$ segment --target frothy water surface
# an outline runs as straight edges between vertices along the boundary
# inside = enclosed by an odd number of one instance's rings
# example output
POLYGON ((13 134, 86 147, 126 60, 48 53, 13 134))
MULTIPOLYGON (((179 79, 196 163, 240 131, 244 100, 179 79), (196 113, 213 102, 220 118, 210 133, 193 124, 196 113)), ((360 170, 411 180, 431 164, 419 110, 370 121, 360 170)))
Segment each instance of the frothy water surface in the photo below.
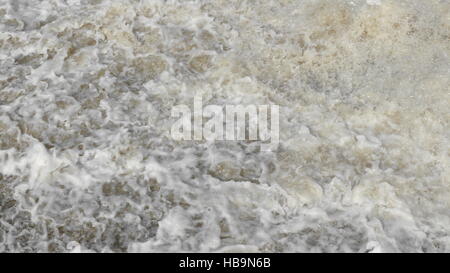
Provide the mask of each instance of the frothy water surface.
POLYGON ((450 252, 450 162, 449 158, 450 46, 450 2, 445 0, 316 0, 125 1, 91 0, 0 0, 0 252, 158 252, 173 251, 214 252, 450 252), (274 152, 261 152, 259 141, 174 141, 170 136, 172 106, 180 104, 191 105, 196 93, 202 94, 204 104, 280 105, 280 145, 274 152))

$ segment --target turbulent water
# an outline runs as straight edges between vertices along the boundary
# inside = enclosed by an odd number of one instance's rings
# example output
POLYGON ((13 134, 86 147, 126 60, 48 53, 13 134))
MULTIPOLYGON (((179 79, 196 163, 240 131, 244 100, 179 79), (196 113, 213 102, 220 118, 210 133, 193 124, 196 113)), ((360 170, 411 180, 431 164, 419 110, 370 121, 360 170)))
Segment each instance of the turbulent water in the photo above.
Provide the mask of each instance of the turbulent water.
POLYGON ((0 0, 0 252, 370 252, 450 252, 450 2, 446 0, 217 0, 213 1, 137 0, 119 1, 97 0, 0 0), (195 94, 201 94, 204 104, 280 105, 280 146, 272 152, 260 151, 261 141, 174 141, 170 136, 172 106, 181 104, 192 105, 195 94))

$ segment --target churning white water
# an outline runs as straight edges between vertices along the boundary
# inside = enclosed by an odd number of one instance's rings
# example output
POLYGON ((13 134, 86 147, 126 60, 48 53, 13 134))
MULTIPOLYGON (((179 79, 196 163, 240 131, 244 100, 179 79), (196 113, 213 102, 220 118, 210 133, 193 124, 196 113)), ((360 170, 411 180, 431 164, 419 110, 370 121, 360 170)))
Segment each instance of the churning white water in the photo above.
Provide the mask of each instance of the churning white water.
POLYGON ((181 1, 170 0, 0 0, 0 252, 124 252, 202 251, 215 252, 450 252, 450 2, 446 0, 222 0, 181 1), (279 105, 279 147, 271 152, 260 151, 261 141, 176 141, 171 138, 171 108, 181 104, 192 105, 195 94, 201 94, 204 104, 279 105))

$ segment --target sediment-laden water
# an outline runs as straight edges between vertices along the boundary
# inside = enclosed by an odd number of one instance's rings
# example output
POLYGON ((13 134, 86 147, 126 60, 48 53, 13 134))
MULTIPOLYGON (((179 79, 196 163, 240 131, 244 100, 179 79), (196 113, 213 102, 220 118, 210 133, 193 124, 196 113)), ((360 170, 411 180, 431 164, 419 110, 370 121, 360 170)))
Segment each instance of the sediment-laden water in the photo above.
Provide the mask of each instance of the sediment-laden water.
POLYGON ((450 252, 450 111, 450 2, 446 0, 311 0, 119 1, 97 0, 0 0, 0 252, 173 252, 177 251, 212 252, 450 252), (278 149, 268 152, 260 151, 261 141, 174 141, 170 136, 172 107, 181 104, 192 105, 195 94, 201 94, 204 104, 280 105, 280 143, 278 149))

